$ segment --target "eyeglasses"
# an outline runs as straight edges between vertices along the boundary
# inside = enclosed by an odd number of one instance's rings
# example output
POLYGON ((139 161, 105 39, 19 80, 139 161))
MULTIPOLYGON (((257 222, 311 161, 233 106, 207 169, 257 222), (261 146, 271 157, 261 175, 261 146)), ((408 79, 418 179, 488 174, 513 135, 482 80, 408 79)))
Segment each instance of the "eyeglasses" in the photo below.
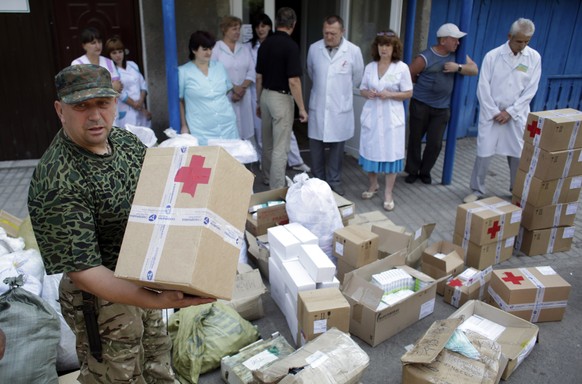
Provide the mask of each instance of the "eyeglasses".
POLYGON ((386 31, 381 31, 383 32, 379 32, 378 31, 377 36, 385 36, 390 37, 394 37, 397 35, 394 32, 390 31, 384 32, 386 31))

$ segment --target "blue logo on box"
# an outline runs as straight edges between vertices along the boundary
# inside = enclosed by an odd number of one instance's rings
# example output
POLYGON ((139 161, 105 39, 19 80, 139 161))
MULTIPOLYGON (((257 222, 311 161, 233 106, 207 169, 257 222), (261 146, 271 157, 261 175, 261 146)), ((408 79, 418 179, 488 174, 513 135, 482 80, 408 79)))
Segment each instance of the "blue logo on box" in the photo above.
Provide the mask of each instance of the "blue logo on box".
POLYGON ((149 219, 147 220, 151 222, 156 220, 157 219, 157 215, 156 214, 152 214, 147 218, 149 219))
POLYGON ((207 217, 205 217, 203 221, 205 225, 208 225, 210 221, 211 220, 207 217))
POLYGON ((151 280, 149 281, 153 280, 153 273, 150 269, 147 273, 147 280, 151 280))

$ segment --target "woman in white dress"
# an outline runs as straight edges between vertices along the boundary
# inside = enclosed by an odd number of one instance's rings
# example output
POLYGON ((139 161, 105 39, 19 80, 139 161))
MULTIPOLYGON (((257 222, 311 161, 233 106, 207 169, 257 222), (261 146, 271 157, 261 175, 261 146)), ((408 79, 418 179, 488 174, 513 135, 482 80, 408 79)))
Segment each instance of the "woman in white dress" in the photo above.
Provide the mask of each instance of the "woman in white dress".
POLYGON ((251 53, 238 41, 240 37, 240 31, 242 23, 240 18, 232 16, 225 16, 220 25, 223 36, 223 40, 217 41, 212 51, 212 60, 215 60, 223 64, 233 85, 232 91, 230 94, 230 100, 236 115, 237 125, 239 133, 241 139, 251 139, 254 135, 253 111, 251 101, 251 94, 247 89, 256 81, 256 76, 253 59, 251 53))
POLYGON ((72 61, 70 65, 91 64, 98 65, 108 70, 111 76, 113 88, 118 92, 122 92, 122 86, 119 74, 113 61, 108 58, 101 56, 103 45, 101 35, 97 29, 92 27, 87 27, 81 33, 80 38, 82 46, 86 54, 72 61))
POLYGON ((151 127, 151 114, 147 109, 145 105, 145 98, 147 94, 147 84, 137 64, 132 61, 126 60, 125 53, 125 47, 120 37, 115 36, 107 40, 105 47, 105 54, 114 62, 119 73, 121 82, 123 86, 123 90, 119 99, 118 106, 118 113, 114 125, 119 127, 123 127, 127 124, 144 127, 151 127))
POLYGON ((361 194, 363 199, 370 199, 379 191, 378 173, 385 173, 384 209, 390 211, 394 209, 393 189, 397 174, 403 170, 403 162, 405 155, 405 113, 403 101, 411 97, 413 88, 409 68, 402 60, 402 43, 393 31, 379 32, 372 44, 371 50, 373 61, 366 66, 362 82, 360 86, 360 94, 367 99, 364 105, 361 116, 360 153, 359 163, 368 174, 369 188, 361 194))

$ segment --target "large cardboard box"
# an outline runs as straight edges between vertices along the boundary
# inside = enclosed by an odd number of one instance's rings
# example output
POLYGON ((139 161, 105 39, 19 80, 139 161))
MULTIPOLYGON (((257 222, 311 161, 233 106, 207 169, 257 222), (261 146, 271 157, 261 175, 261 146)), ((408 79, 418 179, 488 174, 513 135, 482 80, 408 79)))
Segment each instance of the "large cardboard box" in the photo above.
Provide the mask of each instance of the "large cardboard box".
POLYGON ((528 230, 532 230, 563 226, 573 226, 575 219, 578 206, 578 202, 572 202, 574 203, 556 204, 540 207, 535 207, 527 203, 523 208, 522 219, 521 225, 528 230))
POLYGON ((545 254, 550 254, 556 252, 563 252, 571 249, 575 228, 576 227, 572 226, 570 227, 555 227, 530 231, 522 227, 516 241, 516 248, 525 254, 531 256, 545 254))
POLYGON ((460 318, 465 321, 460 325, 461 329, 469 329, 477 332, 501 345, 501 351, 507 357, 508 361, 507 365, 502 375, 502 380, 507 380, 510 376, 518 367, 521 363, 531 352, 536 344, 539 330, 538 326, 478 300, 470 300, 448 317, 451 318, 460 318))
POLYGON ((308 341, 312 340, 334 327, 344 332, 349 333, 350 311, 350 305, 338 288, 326 288, 307 291, 299 292, 298 299, 298 311, 299 333, 297 336, 297 345, 303 345, 308 341))
POLYGON ((580 127, 582 120, 582 112, 571 108, 563 109, 534 112, 529 114, 524 133, 524 141, 548 151, 554 151, 577 148, 582 148, 582 135, 580 127))
POLYGON ((261 368, 267 364, 289 355, 296 350, 286 341, 286 339, 276 331, 269 339, 265 340, 261 339, 241 349, 237 354, 223 357, 221 360, 221 376, 224 381, 229 384, 250 384, 254 382, 252 371, 261 368))
POLYGON ((479 354, 479 358, 472 359, 458 352, 452 351, 445 347, 463 320, 456 318, 435 321, 429 329, 401 359, 403 365, 402 370, 402 384, 464 383, 469 384, 498 383, 507 364, 507 358, 501 353, 501 347, 497 342, 490 340, 476 332, 469 331, 465 333, 468 341, 479 354))
POLYGON ((493 269, 489 267, 482 271, 473 268, 469 268, 463 273, 447 282, 444 291, 444 301, 458 308, 468 301, 471 300, 484 300, 487 296, 487 290, 493 269))
POLYGON ((334 233, 333 242, 333 255, 350 265, 357 268, 367 264, 378 259, 378 235, 369 231, 362 227, 349 225, 349 226, 337 229, 334 233))
POLYGON ((519 168, 529 174, 542 180, 549 180, 582 175, 582 149, 577 149, 549 152, 525 142, 520 159, 519 168))
POLYGON ((471 267, 482 270, 490 266, 495 265, 507 260, 512 257, 514 250, 516 236, 505 239, 501 239, 496 242, 483 245, 479 245, 465 239, 464 240, 463 235, 453 234, 453 243, 462 247, 466 251, 465 264, 467 267, 471 267))
POLYGON ((249 212, 247 213, 246 228, 252 235, 257 236, 263 235, 267 233, 267 229, 276 225, 288 224, 289 220, 286 210, 285 204, 278 204, 257 209, 258 210, 252 209, 253 212, 250 212, 252 207, 256 207, 271 202, 285 201, 288 188, 282 188, 253 194, 250 199, 250 202, 248 206, 249 212))
POLYGON ((513 196, 512 200, 513 204, 522 207, 527 203, 535 207, 541 207, 554 204, 563 203, 577 202, 579 197, 582 186, 582 176, 570 177, 560 179, 548 180, 543 180, 533 177, 518 169, 513 189, 513 196))
POLYGON ((558 321, 562 319, 566 309, 569 294, 572 286, 567 282, 549 266, 541 266, 539 267, 506 269, 493 271, 492 277, 488 291, 491 297, 491 304, 509 313, 533 323, 551 321, 558 321))
POLYGON ((350 332, 372 346, 376 346, 417 321, 431 314, 434 310, 436 291, 436 281, 423 273, 405 265, 405 252, 401 251, 348 273, 344 277, 344 282, 342 286, 342 292, 350 304, 351 308, 350 332), (384 293, 382 289, 371 282, 371 275, 399 267, 415 278, 423 282, 424 287, 405 299, 391 306, 378 310, 384 293))
POLYGON ((369 356, 351 339, 350 335, 334 328, 326 332, 289 355, 268 364, 252 372, 257 383, 282 383, 289 384, 318 383, 332 383, 355 384, 359 383, 362 376, 369 363, 369 356))
MULTIPOLYGON (((464 268, 465 251, 460 246, 443 241, 433 244, 426 248, 422 255, 421 271, 436 279, 448 276, 456 275, 462 272, 464 268)), ((446 281, 442 281, 437 284, 437 288, 436 292, 440 295, 443 295, 445 287, 446 281)))
POLYGON ((457 207, 457 212, 454 233, 460 235, 464 238, 478 245, 482 245, 496 242, 501 239, 512 237, 518 235, 521 218, 521 208, 497 197, 492 197, 474 202, 462 204, 457 207))
POLYGON ((414 269, 418 267, 423 252, 426 248, 430 237, 436 225, 435 223, 425 224, 412 233, 404 227, 391 224, 386 222, 381 223, 377 222, 372 224, 372 232, 379 235, 378 257, 382 258, 395 253, 403 249, 406 251, 406 264, 414 269))
POLYGON ((254 177, 248 170, 221 147, 184 147, 180 148, 149 148, 146 153, 115 272, 115 276, 155 289, 175 289, 191 294, 217 298, 230 299, 232 295, 240 250, 244 241, 243 234, 248 206, 254 177))

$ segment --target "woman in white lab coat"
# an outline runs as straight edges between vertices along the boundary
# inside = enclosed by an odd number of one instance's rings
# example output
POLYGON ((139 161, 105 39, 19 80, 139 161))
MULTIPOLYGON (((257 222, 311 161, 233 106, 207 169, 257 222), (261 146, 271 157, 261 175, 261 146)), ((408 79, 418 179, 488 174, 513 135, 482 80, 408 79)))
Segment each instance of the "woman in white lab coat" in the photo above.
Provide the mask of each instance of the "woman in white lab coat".
POLYGON ((251 53, 242 43, 238 42, 240 35, 240 31, 242 22, 240 18, 232 16, 225 16, 222 21, 220 26, 223 34, 223 40, 217 42, 212 52, 212 59, 221 62, 224 66, 233 85, 232 93, 230 91, 229 97, 236 115, 237 124, 239 135, 241 139, 251 139, 254 135, 254 122, 253 117, 254 113, 251 102, 251 94, 248 90, 249 86, 254 83, 256 79, 255 66, 251 53))
POLYGON ((388 211, 393 210, 395 205, 392 193, 397 174, 403 170, 405 151, 405 114, 403 101, 411 97, 413 89, 409 68, 402 60, 402 43, 393 31, 379 32, 372 44, 371 54, 374 60, 366 66, 359 93, 366 99, 361 116, 360 153, 359 163, 368 174, 369 182, 369 188, 361 194, 363 199, 371 199, 379 189, 378 173, 385 173, 384 209, 388 211))

